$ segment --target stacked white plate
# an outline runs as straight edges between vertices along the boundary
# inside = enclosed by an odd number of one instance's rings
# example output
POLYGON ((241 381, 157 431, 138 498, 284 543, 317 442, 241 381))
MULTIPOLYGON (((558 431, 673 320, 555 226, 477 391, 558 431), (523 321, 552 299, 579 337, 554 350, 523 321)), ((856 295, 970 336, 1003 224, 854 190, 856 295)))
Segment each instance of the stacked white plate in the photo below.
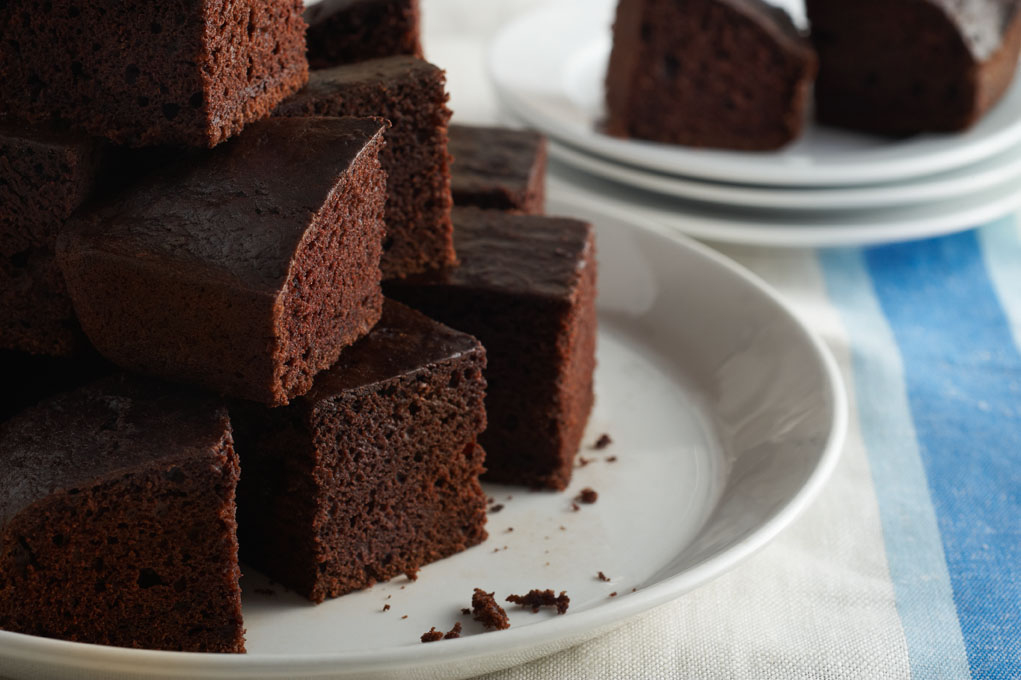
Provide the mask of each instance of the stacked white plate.
MULTIPOLYGON (((710 240, 784 246, 817 246, 879 243, 931 236, 966 229, 997 219, 1021 207, 1021 85, 1015 83, 998 105, 970 130, 956 134, 927 134, 898 139, 857 134, 808 123, 802 138, 778 152, 734 152, 700 149, 610 137, 599 130, 604 114, 604 77, 611 44, 611 27, 616 0, 565 0, 526 14, 500 31, 490 50, 489 69, 498 97, 510 121, 539 130, 550 136, 551 190, 587 201, 609 211, 640 215, 693 236, 710 240)), ((785 1, 796 21, 804 21, 801 0, 785 1)))

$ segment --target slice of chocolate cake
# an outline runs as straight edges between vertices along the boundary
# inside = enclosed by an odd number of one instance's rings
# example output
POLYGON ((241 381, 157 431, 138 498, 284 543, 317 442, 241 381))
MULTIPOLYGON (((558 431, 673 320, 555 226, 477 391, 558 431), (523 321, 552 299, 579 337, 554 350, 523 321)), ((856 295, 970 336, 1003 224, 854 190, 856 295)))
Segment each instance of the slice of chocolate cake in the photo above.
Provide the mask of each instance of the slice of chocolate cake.
POLYGON ((819 75, 815 86, 816 116, 823 123, 876 133, 900 135, 926 131, 961 131, 976 122, 1000 99, 1015 75, 1021 43, 1021 3, 1013 0, 808 0, 806 4, 812 28, 812 38, 819 55, 819 75))
POLYGON ((420 37, 420 13, 418 0, 324 0, 304 10, 304 16, 309 26, 307 35, 308 57, 311 68, 318 69, 372 59, 400 55, 422 56, 420 37))
POLYGON ((85 350, 88 344, 77 321, 64 279, 51 247, 27 248, 10 256, 0 256, 0 349, 19 350, 33 354, 60 357, 71 357, 85 350))
POLYGON ((613 30, 613 47, 606 79, 607 109, 606 131, 611 135, 693 146, 749 150, 768 150, 780 148, 800 135, 810 86, 816 71, 816 59, 807 40, 803 38, 784 11, 760 0, 620 0, 613 30))
POLYGON ((453 212, 460 266, 438 273, 385 284, 385 293, 457 329, 473 334, 485 345, 488 359, 486 408, 489 425, 479 440, 487 453, 487 481, 564 489, 570 480, 573 464, 593 402, 593 376, 597 325, 595 312, 596 280, 595 246, 591 225, 572 219, 540 217, 456 207, 453 212))
POLYGON ((451 166, 451 187, 455 205, 514 211, 539 215, 545 213, 545 182, 547 153, 545 137, 535 132, 505 128, 451 125, 449 149, 453 159, 451 166))
POLYGON ((33 247, 53 247, 58 229, 94 191, 101 166, 104 145, 94 138, 49 127, 20 123, 0 118, 0 255, 9 256, 33 247))
POLYGON ((75 354, 84 343, 54 255, 54 246, 59 228, 95 190, 103 156, 103 145, 91 138, 41 126, 24 124, 0 119, 0 348, 60 356, 75 354))
POLYGON ((396 303, 386 301, 381 321, 371 333, 344 352, 335 366, 318 377, 312 391, 285 409, 268 410, 248 403, 233 409, 246 471, 238 491, 244 561, 317 603, 404 573, 413 577, 420 567, 485 540, 485 496, 479 484, 484 455, 475 438, 485 427, 485 352, 475 338, 450 329, 396 303))
POLYGON ((117 376, 51 399, 22 413, 0 427, 0 629, 97 644, 201 652, 244 652, 235 526, 235 488, 240 474, 226 408, 214 398, 117 376))
POLYGON ((386 182, 378 160, 384 125, 379 120, 344 118, 275 119, 258 122, 236 139, 210 152, 191 157, 72 220, 58 238, 58 255, 81 326, 99 352, 121 367, 177 381, 201 385, 224 394, 279 405, 309 390, 316 374, 334 364, 341 350, 366 333, 378 321, 382 302, 379 270, 386 182))
POLYGON ((25 119, 61 118, 92 134, 130 145, 179 144, 210 148, 240 131, 245 125, 267 115, 280 100, 299 89, 307 79, 302 0, 238 0, 227 3, 174 0, 166 2, 137 2, 58 0, 9 0, 0 4, 0 110, 25 119))
POLYGON ((386 134, 386 146, 381 156, 381 162, 388 175, 388 197, 386 209, 387 234, 381 268, 385 279, 404 276, 451 264, 456 260, 452 242, 450 215, 451 204, 449 158, 447 150, 447 126, 451 114, 446 105, 445 75, 442 70, 418 58, 399 56, 313 72, 305 89, 282 104, 274 114, 282 116, 381 116, 393 124, 386 134))

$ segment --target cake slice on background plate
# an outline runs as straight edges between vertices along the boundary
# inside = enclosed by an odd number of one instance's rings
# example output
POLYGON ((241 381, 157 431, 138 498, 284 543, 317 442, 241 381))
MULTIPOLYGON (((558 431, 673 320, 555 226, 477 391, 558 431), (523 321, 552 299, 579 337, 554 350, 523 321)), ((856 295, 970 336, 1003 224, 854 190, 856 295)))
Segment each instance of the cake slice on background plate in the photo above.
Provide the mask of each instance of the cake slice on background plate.
POLYGON ((803 127, 810 88, 817 66, 815 53, 784 11, 761 0, 620 0, 613 29, 613 45, 606 80, 607 117, 604 128, 610 135, 656 141, 671 144, 741 150, 775 150, 798 138, 803 127))
POLYGON ((807 0, 806 6, 819 59, 819 74, 815 88, 816 114, 820 122, 863 131, 895 135, 929 131, 960 131, 978 121, 1002 96, 1015 76, 1021 44, 1021 3, 1012 0, 807 0))

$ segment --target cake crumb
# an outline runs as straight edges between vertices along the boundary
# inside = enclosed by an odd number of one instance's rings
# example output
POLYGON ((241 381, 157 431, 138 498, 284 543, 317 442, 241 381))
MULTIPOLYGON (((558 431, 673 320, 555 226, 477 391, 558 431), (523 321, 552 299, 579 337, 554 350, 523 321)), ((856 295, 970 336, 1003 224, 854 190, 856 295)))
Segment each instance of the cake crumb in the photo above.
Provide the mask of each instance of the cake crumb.
POLYGON ((612 598, 617 596, 619 594, 615 591, 613 592, 611 592, 609 596, 610 597, 612 598))
POLYGON ((418 568, 407 571, 405 575, 408 580, 412 582, 417 581, 418 575, 418 568))
POLYGON ((505 533, 512 533, 514 530, 514 528, 512 527, 508 527, 505 531, 505 533))
POLYGON ((262 595, 276 595, 276 591, 266 588, 257 588, 253 591, 262 595))
POLYGON ((580 507, 577 502, 572 502, 571 509, 574 513, 580 511, 580 507))
POLYGON ((392 598, 392 594, 388 594, 386 598, 388 600, 392 598))
POLYGON ((479 622, 488 629, 506 629, 511 626, 506 612, 496 601, 493 593, 488 593, 479 588, 475 588, 472 599, 472 607, 473 619, 479 622))
POLYGON ((606 582, 610 582, 611 579, 605 575, 603 571, 599 571, 597 577, 599 581, 606 582))
POLYGON ((408 615, 403 615, 401 618, 401 620, 407 619, 408 617, 408 615))
POLYGON ((586 466, 593 461, 590 459, 586 458, 583 456, 578 456, 578 463, 577 467, 581 468, 586 466))
POLYGON ((599 436, 597 440, 594 444, 592 448, 596 450, 600 450, 604 449, 613 443, 612 438, 608 434, 604 433, 599 436))
POLYGON ((444 635, 442 631, 436 630, 434 626, 429 631, 423 634, 420 639, 422 643, 426 643, 431 642, 442 640, 444 635))
POLYGON ((472 614, 471 609, 467 608, 462 608, 461 611, 462 615, 463 615, 467 616, 472 614))
POLYGON ((532 589, 525 596, 517 595, 511 595, 506 598, 507 601, 516 604, 525 608, 531 608, 532 612, 537 613, 542 606, 556 607, 558 615, 566 613, 570 600, 565 591, 561 591, 558 597, 552 589, 541 590, 537 589, 532 589))
POLYGON ((391 609, 391 605, 389 604, 385 604, 382 609, 383 612, 386 612, 390 610, 391 609))
POLYGON ((637 587, 635 587, 631 589, 631 591, 632 593, 637 592, 637 587))
POLYGON ((459 622, 455 622, 454 627, 444 635, 444 639, 455 639, 460 638, 462 630, 462 624, 459 622))
POLYGON ((609 463, 614 463, 618 461, 618 457, 615 455, 606 458, 605 461, 609 463))
POLYGON ((491 513, 496 513, 501 511, 505 506, 502 504, 496 504, 489 508, 488 512, 491 513))
POLYGON ((596 502, 598 498, 598 493, 590 487, 586 487, 581 490, 580 494, 576 497, 575 501, 587 504, 592 504, 596 502))

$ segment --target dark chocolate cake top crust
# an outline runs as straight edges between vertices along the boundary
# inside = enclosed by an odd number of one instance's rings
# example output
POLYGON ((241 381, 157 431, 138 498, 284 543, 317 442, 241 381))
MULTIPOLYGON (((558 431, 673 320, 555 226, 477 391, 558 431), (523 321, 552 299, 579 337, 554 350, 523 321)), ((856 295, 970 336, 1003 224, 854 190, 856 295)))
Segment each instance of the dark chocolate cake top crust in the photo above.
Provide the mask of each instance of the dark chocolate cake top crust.
POLYGON ((531 186, 536 174, 544 173, 545 154, 545 138, 540 134, 532 131, 495 127, 482 127, 462 125, 450 125, 449 150, 454 159, 451 165, 451 185, 457 202, 461 195, 470 194, 474 195, 495 192, 503 188, 511 189, 524 196, 531 186))
POLYGON ((556 298, 569 297, 577 287, 588 259, 587 254, 593 246, 591 225, 577 219, 513 214, 499 211, 455 207, 452 213, 454 225, 455 245, 461 265, 421 277, 414 277, 409 281, 418 284, 450 284, 517 294, 556 298))
POLYGON ((346 92, 353 86, 365 84, 377 85, 382 82, 390 89, 396 90, 406 85, 414 85, 434 78, 437 73, 442 73, 442 69, 417 57, 399 55, 391 57, 369 60, 327 69, 315 70, 310 73, 309 81, 305 88, 283 102, 276 110, 276 115, 306 115, 310 112, 320 115, 335 115, 337 94, 346 92))
POLYGON ((470 335, 452 329, 392 300, 385 300, 381 319, 371 332, 341 354, 337 363, 329 370, 319 375, 311 391, 303 398, 303 402, 313 406, 346 391, 373 385, 402 376, 407 376, 426 371, 434 364, 472 354, 485 352, 478 341, 470 335))
POLYGON ((213 448, 230 429, 227 408, 216 398, 158 383, 118 375, 103 379, 80 389, 60 395, 20 414, 0 427, 0 526, 5 525, 26 508, 60 490, 70 493, 77 487, 115 478, 137 468, 158 465, 172 475, 175 462, 208 455, 212 459, 217 453, 213 448))
POLYGON ((71 223, 60 240, 77 239, 86 247, 169 267, 187 267, 191 276, 239 284, 255 290, 279 290, 287 280, 290 263, 317 211, 322 207, 342 176, 374 138, 382 134, 385 124, 377 119, 335 118, 272 118, 251 125, 243 135, 203 155, 200 162, 183 163, 142 182, 126 194, 108 202, 71 223))

